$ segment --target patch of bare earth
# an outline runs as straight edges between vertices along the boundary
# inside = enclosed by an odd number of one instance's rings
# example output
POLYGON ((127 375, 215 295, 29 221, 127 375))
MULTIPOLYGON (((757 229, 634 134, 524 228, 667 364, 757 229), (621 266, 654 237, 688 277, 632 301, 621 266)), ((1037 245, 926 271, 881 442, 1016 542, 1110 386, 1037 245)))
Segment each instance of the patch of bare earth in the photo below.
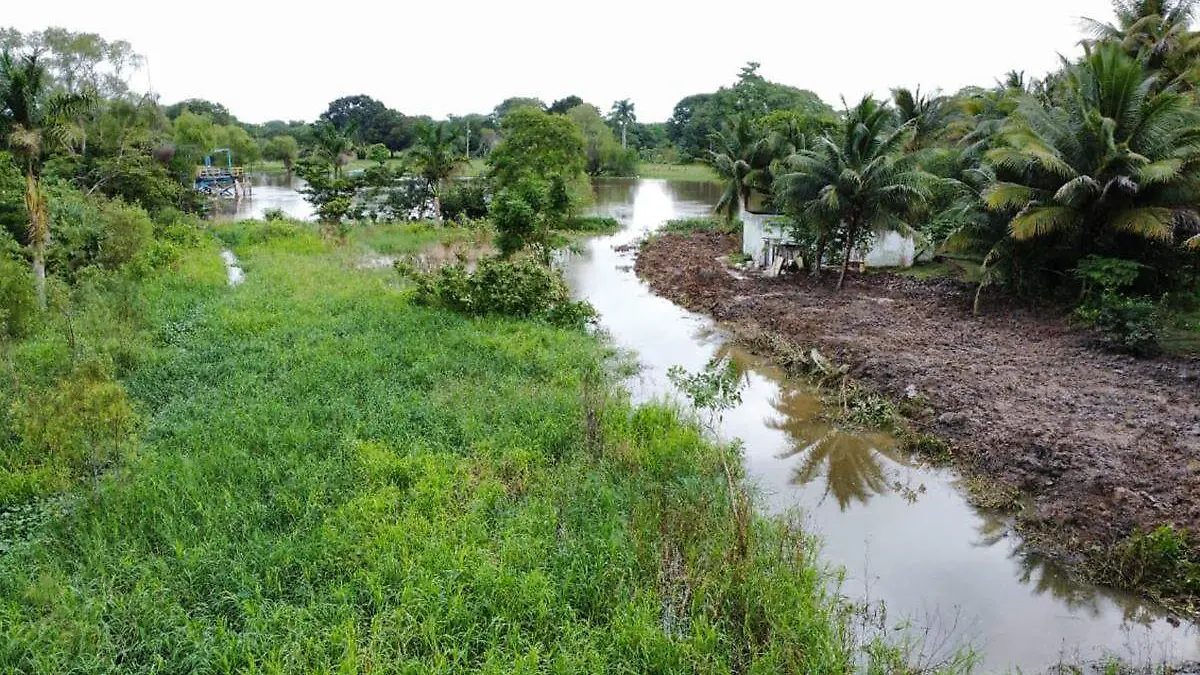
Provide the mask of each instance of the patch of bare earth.
POLYGON ((914 421, 921 429, 949 441, 959 465, 1018 489, 1027 499, 1020 523, 1038 534, 1038 546, 1068 562, 1080 562, 1140 529, 1167 523, 1200 532, 1200 363, 1175 359, 1139 360, 1097 350, 1087 335, 1071 329, 1062 318, 1008 306, 971 316, 972 287, 951 280, 921 281, 889 274, 853 275, 840 295, 833 290, 833 277, 817 283, 806 276, 734 279, 719 260, 737 247, 727 235, 665 235, 646 244, 635 268, 657 293, 739 329, 767 331, 799 346, 816 346, 852 367, 853 376, 898 399, 915 388, 933 410, 914 421))

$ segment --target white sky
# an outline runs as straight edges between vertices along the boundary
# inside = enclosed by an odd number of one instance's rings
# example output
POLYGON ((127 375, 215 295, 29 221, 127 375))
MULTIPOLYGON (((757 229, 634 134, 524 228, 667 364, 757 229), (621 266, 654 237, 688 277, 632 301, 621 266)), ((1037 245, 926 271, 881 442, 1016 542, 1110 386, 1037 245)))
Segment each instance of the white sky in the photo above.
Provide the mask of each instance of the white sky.
POLYGON ((6 0, 0 23, 26 32, 54 25, 130 41, 150 67, 134 76, 135 89, 146 89, 147 76, 164 104, 195 96, 221 102, 243 121, 316 118, 332 98, 363 92, 406 114, 446 115, 488 111, 509 95, 536 96, 547 102, 574 93, 606 110, 615 99, 632 98, 640 121, 665 121, 680 98, 731 83, 746 60, 762 62, 760 73, 771 80, 813 90, 833 106, 871 91, 883 96, 893 85, 952 91, 969 84, 988 85, 1011 68, 1037 77, 1057 66, 1057 54, 1078 54, 1079 16, 1111 20, 1110 0, 761 0, 754 2, 613 0, 584 4, 559 0, 335 2, 258 0, 50 0, 19 2, 6 0))

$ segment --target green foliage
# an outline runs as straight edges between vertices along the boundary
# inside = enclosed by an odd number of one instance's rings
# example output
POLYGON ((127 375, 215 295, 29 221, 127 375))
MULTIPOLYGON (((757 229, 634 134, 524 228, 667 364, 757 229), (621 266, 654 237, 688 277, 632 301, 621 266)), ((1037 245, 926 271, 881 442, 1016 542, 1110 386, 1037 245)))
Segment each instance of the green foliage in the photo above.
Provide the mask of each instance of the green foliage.
POLYGON ((1200 599, 1200 551, 1190 535, 1167 524, 1146 532, 1135 533, 1116 548, 1114 557, 1118 568, 1116 582, 1127 587, 1149 586, 1165 597, 1200 599))
POLYGON ((713 357, 700 372, 691 373, 680 366, 672 366, 668 371, 668 378, 674 386, 687 396, 695 409, 699 412, 707 415, 706 425, 714 432, 725 412, 737 407, 742 401, 741 391, 746 386, 746 377, 733 360, 727 357, 718 358, 713 357))
POLYGON ((933 177, 919 170, 916 155, 903 152, 913 136, 912 125, 897 126, 894 111, 869 96, 847 111, 841 128, 818 139, 811 150, 800 150, 787 159, 775 180, 775 200, 793 220, 801 222, 817 235, 817 265, 829 243, 836 242, 842 253, 842 267, 838 287, 842 285, 852 252, 874 233, 889 229, 909 233, 912 229, 905 220, 913 205, 924 203, 929 197, 929 186, 933 177))
POLYGON ((596 234, 606 234, 616 232, 621 229, 621 225, 619 221, 611 217, 594 216, 580 217, 571 217, 563 226, 562 229, 570 232, 596 234))
POLYGON ((1076 311, 1076 316, 1096 329, 1110 347, 1140 355, 1154 355, 1161 349, 1159 341, 1163 328, 1162 310, 1155 303, 1143 298, 1127 297, 1124 292, 1135 284, 1144 267, 1135 261, 1089 256, 1081 261, 1074 274, 1083 284, 1083 301, 1076 311))
POLYGON ((27 455, 49 458, 49 462, 62 464, 73 472, 87 473, 97 478, 101 470, 130 448, 134 444, 137 419, 125 390, 100 363, 86 362, 60 380, 54 387, 44 392, 29 392, 13 406, 12 416, 25 445, 27 455))
POLYGON ((25 262, 0 251, 0 340, 23 337, 29 329, 33 321, 37 306, 32 276, 25 262))
POLYGON ((367 158, 371 161, 376 163, 381 166, 390 158, 390 152, 387 147, 387 146, 381 143, 377 143, 369 146, 367 153, 367 158))
POLYGON ((268 160, 282 162, 286 171, 291 172, 300 155, 300 149, 298 141, 292 135, 282 134, 270 139, 263 148, 263 157, 268 160))
POLYGON ((743 69, 733 87, 722 87, 717 92, 688 96, 678 102, 666 127, 667 134, 685 160, 694 161, 704 159, 710 146, 710 139, 733 119, 743 117, 752 123, 775 111, 794 111, 816 125, 836 119, 833 110, 812 92, 770 82, 757 74, 758 64, 752 63, 743 69))
POLYGON ((585 170, 589 175, 630 176, 636 172, 638 159, 636 151, 623 148, 614 135, 612 130, 601 116, 597 108, 589 104, 581 104, 569 110, 566 114, 578 127, 584 138, 587 161, 585 170))
POLYGON ((148 214, 141 207, 129 205, 119 200, 90 198, 67 186, 55 186, 52 191, 51 208, 52 229, 55 234, 48 256, 50 271, 72 282, 86 269, 92 266, 115 271, 133 260, 152 241, 155 227, 148 214))
POLYGON ((490 219, 497 232, 496 245, 506 257, 529 247, 548 264, 553 237, 552 231, 563 228, 568 221, 571 200, 561 179, 556 175, 546 182, 534 176, 526 176, 516 183, 500 189, 493 198, 490 208, 490 219))
POLYGON ((443 266, 430 273, 416 271, 403 262, 397 264, 398 271, 416 283, 416 301, 421 304, 440 307, 470 315, 495 315, 542 320, 564 327, 582 329, 595 320, 595 311, 585 302, 573 301, 561 273, 533 259, 527 258, 519 260, 489 259, 480 262, 473 272, 461 264, 443 266))
POLYGON ((563 116, 551 115, 534 108, 521 107, 504 116, 502 124, 503 139, 488 157, 489 171, 499 190, 531 177, 547 183, 555 179, 567 185, 582 177, 587 164, 584 139, 577 125, 570 119, 563 116))
POLYGON ((469 179, 455 182, 442 192, 440 200, 443 217, 448 220, 472 220, 484 218, 488 215, 488 210, 490 195, 490 187, 486 181, 478 179, 469 179))
POLYGON ((733 235, 740 234, 742 229, 742 223, 739 219, 731 221, 723 218, 698 217, 690 218, 669 220, 660 227, 658 232, 665 233, 675 233, 687 235, 700 232, 733 235))

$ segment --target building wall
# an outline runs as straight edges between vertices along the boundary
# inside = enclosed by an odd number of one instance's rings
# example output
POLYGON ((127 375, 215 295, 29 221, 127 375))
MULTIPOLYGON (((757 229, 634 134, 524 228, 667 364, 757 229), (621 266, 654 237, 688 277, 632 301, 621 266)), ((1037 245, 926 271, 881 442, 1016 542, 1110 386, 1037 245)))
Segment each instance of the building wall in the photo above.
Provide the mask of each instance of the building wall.
MULTIPOLYGON (((743 225, 742 253, 753 258, 758 267, 767 267, 771 263, 774 246, 795 243, 785 230, 771 221, 780 219, 778 215, 753 213, 743 210, 740 215, 743 225)), ((916 258, 916 245, 913 239, 894 231, 889 231, 876 235, 869 249, 852 254, 851 261, 860 261, 869 267, 912 267, 916 258)))

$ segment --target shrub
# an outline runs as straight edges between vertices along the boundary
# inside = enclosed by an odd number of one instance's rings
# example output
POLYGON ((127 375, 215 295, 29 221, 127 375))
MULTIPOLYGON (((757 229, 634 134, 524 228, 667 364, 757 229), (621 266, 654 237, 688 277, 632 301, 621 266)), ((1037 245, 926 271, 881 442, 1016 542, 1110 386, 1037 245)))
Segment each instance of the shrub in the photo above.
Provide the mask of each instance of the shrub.
POLYGON ((1122 293, 1136 282, 1143 268, 1141 264, 1128 260, 1090 256, 1081 261, 1073 273, 1082 283, 1082 302, 1075 312, 1076 317, 1097 330, 1104 344, 1111 348, 1140 355, 1151 355, 1159 351, 1163 320, 1159 307, 1148 299, 1128 297, 1122 293))
POLYGON ((280 208, 274 207, 265 210, 262 215, 263 220, 270 222, 287 220, 288 218, 287 214, 280 208))
POLYGON ((419 304, 441 307, 469 315, 494 315, 538 319, 564 327, 581 329, 596 319, 595 310, 587 303, 570 300, 568 288, 560 273, 531 259, 509 260, 495 258, 482 261, 473 273, 461 264, 444 266, 431 273, 418 272, 403 262, 397 264, 398 271, 416 282, 416 300, 419 304))
POLYGON ((449 220, 481 219, 488 215, 489 191, 487 182, 476 179, 466 181, 456 182, 443 192, 440 198, 443 218, 449 220))
POLYGON ((0 338, 17 338, 25 335, 35 315, 36 303, 32 274, 22 261, 5 255, 0 251, 0 338))
POLYGON ((138 206, 132 206, 120 201, 108 201, 101 204, 99 211, 102 230, 100 235, 98 252, 96 262, 107 269, 117 269, 130 261, 153 240, 154 225, 145 210, 138 206))
POLYGON ((89 471, 94 478, 125 449, 133 443, 136 417, 123 386, 118 382, 98 362, 83 363, 48 391, 29 393, 13 407, 13 417, 24 443, 33 456, 48 457, 77 472, 89 471))

